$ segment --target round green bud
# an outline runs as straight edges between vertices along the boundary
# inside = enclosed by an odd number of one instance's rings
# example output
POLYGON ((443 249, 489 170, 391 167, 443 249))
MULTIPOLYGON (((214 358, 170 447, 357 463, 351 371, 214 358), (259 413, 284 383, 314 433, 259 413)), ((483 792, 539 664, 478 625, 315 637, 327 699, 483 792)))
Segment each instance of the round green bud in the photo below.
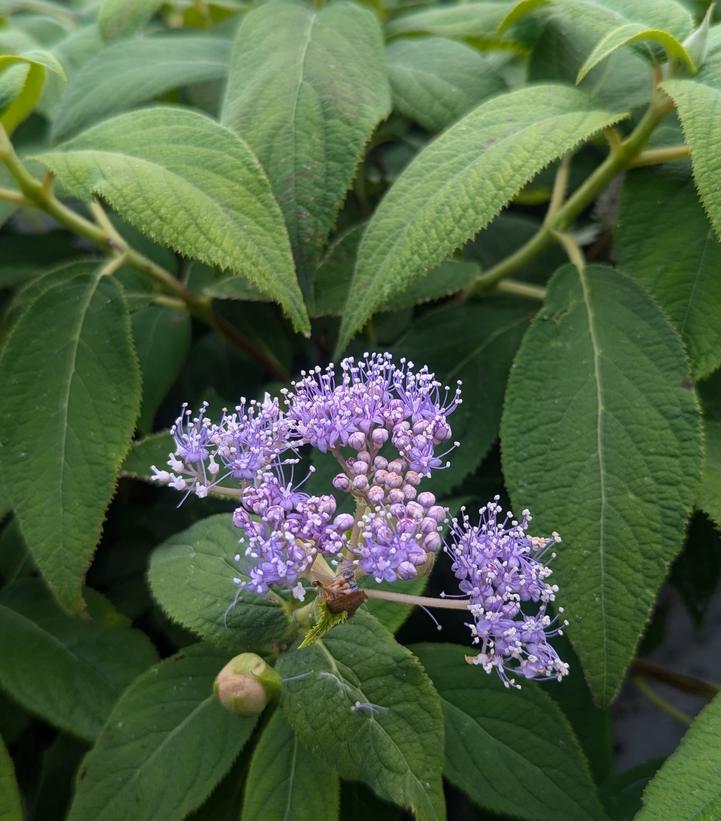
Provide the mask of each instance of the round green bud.
POLYGON ((213 687, 215 695, 227 710, 238 715, 248 717, 260 714, 271 699, 280 695, 282 680, 278 673, 259 656, 252 653, 243 653, 230 660, 217 675, 213 687))

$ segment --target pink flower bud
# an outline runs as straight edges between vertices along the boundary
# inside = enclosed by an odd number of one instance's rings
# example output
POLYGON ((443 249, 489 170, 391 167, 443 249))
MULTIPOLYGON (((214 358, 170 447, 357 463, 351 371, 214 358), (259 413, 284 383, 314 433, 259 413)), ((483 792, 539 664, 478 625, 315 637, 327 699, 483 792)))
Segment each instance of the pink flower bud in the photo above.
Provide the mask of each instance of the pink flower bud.
POLYGON ((377 485, 373 485, 368 492, 368 498, 371 503, 376 504, 380 504, 384 501, 385 497, 385 492, 383 488, 377 485))
POLYGON ((350 481, 346 475, 341 473, 336 475, 332 480, 332 484, 335 489, 342 491, 348 491, 350 488, 350 481))
POLYGON ((280 695, 282 680, 278 673, 256 654, 250 653, 243 653, 230 660, 217 675, 213 687, 214 693, 223 706, 230 712, 247 717, 259 715, 271 699, 280 695))
POLYGON ((355 490, 363 491, 367 489, 369 484, 367 477, 363 475, 358 475, 353 480, 352 485, 355 490))
POLYGON ((402 503, 405 499, 404 495, 402 490, 398 488, 394 488, 389 491, 388 496, 389 501, 393 504, 398 504, 402 503))
POLYGON ((374 466, 377 470, 385 470, 388 465, 388 460, 381 456, 376 456, 373 462, 374 466))
POLYGON ((358 431, 351 434, 348 440, 348 443, 350 447, 357 451, 360 451, 364 449, 366 444, 366 438, 364 434, 358 431))
POLYGON ((346 531, 352 529, 355 523, 355 519, 352 515, 347 513, 343 513, 338 515, 334 520, 334 524, 339 531, 346 531))
POLYGON ((419 494, 417 500, 419 504, 426 508, 430 508, 435 505, 436 501, 434 494, 426 491, 419 494))
POLYGON ((389 437, 388 431, 382 428, 376 428, 371 435, 371 441, 374 446, 378 448, 382 447, 387 441, 389 437))

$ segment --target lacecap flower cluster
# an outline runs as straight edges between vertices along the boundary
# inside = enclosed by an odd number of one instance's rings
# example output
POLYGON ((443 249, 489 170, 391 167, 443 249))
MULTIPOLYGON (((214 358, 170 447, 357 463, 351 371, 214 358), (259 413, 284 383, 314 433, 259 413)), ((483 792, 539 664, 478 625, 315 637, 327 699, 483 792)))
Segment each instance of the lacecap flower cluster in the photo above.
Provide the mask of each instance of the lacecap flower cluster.
POLYGON ((449 418, 461 402, 461 386, 445 388, 428 369, 384 353, 344 359, 338 368, 332 365, 307 372, 278 398, 242 401, 216 423, 208 418, 205 404, 195 416, 186 406, 170 430, 176 446, 168 461, 169 471, 153 467, 155 481, 203 498, 214 488, 240 500, 232 519, 240 531, 242 574, 234 580, 239 587, 263 596, 271 591, 288 592, 302 601, 319 561, 340 579, 353 580, 366 573, 379 582, 393 583, 427 573, 441 548, 449 555, 472 619, 468 626, 480 653, 469 659, 489 672, 495 669, 506 684, 515 684, 514 673, 529 678, 560 678, 569 671, 547 640, 562 630, 545 612, 558 590, 546 580, 551 572, 545 563, 549 547, 560 539, 555 535, 548 539, 527 536, 531 516, 525 510, 520 524, 509 515, 499 523, 497 499, 482 509, 480 521, 473 525, 465 513, 449 527, 449 512, 422 484, 434 471, 449 467, 448 456, 460 444, 453 441, 449 418), (334 456, 340 468, 326 494, 312 495, 302 489, 312 469, 298 482, 295 475, 302 450, 309 448, 334 456), (352 495, 356 514, 337 513, 337 493, 352 495))

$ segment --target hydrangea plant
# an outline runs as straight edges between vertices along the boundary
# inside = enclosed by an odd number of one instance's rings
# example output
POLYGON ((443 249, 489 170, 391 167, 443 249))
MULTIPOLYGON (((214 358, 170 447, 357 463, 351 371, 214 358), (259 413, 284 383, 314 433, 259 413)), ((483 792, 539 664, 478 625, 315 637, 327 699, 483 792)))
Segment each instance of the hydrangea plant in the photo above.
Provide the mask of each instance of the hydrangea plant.
POLYGON ((0 0, 0 820, 5 821, 380 821, 520 818, 531 821, 714 818, 721 815, 721 703, 717 646, 721 560, 721 186, 721 9, 699 0, 0 0))

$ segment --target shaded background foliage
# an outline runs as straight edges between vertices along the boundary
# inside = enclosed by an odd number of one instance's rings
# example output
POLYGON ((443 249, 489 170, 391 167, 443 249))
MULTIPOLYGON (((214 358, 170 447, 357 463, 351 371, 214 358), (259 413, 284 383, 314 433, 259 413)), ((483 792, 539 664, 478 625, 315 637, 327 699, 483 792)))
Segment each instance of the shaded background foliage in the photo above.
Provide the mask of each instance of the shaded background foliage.
MULTIPOLYGON (((695 0, 590 0, 330 3, 151 0, 0 0, 0 517, 0 819, 99 819, 443 818, 481 818, 721 818, 721 701, 706 657, 720 647, 713 624, 721 565, 721 198, 717 159, 721 142, 721 25, 695 0), (441 613, 441 634, 424 614, 377 600, 311 650, 287 649, 294 632, 281 608, 246 594, 227 618, 235 540, 226 499, 186 500, 148 483, 150 464, 163 464, 171 444, 166 430, 182 401, 219 408, 280 388, 302 369, 341 354, 386 349, 432 367, 444 382, 464 381, 464 403, 454 416, 454 466, 433 476, 432 488, 449 507, 477 507, 498 492, 506 503, 533 509, 540 530, 564 535, 554 569, 570 628, 558 648, 573 670, 568 680, 510 691, 462 660, 468 633, 461 613, 441 613), (212 679, 231 655, 250 648, 270 655, 285 676, 342 668, 346 689, 315 680, 285 687, 281 706, 254 720, 226 714, 211 694, 212 679), (648 701, 652 723, 670 722, 664 749, 629 751, 624 726, 639 694, 648 701), (374 719, 349 713, 347 690, 393 707, 374 719), (705 707, 672 754, 690 715, 705 707)), ((454 579, 442 560, 427 579, 406 583, 410 592, 451 590, 454 579)), ((309 487, 320 493, 335 470, 321 458, 309 487)))

